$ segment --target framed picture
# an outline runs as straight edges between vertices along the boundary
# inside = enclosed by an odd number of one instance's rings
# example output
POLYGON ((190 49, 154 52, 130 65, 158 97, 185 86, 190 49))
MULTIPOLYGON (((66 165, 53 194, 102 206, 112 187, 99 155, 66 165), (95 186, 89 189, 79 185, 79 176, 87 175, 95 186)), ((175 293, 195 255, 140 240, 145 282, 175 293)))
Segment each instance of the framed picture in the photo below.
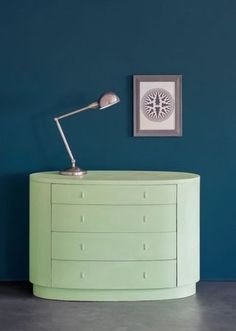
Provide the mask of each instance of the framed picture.
POLYGON ((133 75, 133 101, 134 109, 133 107, 134 123, 134 136, 182 136, 182 75, 133 75))

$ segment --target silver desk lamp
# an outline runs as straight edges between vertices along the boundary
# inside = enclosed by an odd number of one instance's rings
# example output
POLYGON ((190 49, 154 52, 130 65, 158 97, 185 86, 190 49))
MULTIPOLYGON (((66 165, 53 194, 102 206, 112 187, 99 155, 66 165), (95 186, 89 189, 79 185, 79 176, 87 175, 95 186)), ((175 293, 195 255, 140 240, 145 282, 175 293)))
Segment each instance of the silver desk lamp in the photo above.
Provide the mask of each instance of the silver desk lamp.
POLYGON ((73 155, 66 138, 59 121, 64 118, 71 116, 83 111, 91 109, 97 109, 99 110, 104 109, 113 105, 119 102, 120 100, 118 96, 114 93, 113 92, 109 92, 104 94, 100 97, 98 101, 92 103, 85 107, 66 114, 54 118, 63 141, 70 158, 72 166, 71 168, 58 172, 62 175, 79 176, 84 176, 87 172, 76 166, 76 161, 73 155))

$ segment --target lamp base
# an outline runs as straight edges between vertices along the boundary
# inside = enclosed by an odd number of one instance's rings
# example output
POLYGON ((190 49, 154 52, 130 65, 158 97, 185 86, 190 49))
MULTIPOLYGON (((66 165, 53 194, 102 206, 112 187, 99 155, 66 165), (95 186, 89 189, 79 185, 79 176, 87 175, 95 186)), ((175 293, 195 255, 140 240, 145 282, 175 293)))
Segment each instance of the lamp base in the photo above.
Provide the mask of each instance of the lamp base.
POLYGON ((87 174, 87 171, 85 170, 80 169, 82 168, 77 167, 74 167, 67 169, 59 172, 60 175, 73 176, 82 177, 87 174))

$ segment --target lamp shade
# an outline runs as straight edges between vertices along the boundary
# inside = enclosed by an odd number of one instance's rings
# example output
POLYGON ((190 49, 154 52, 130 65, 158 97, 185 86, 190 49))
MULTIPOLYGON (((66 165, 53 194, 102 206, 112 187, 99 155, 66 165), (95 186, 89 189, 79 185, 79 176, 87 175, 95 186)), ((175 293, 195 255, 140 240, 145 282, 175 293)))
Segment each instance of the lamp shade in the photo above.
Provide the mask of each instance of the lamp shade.
POLYGON ((98 101, 98 105, 99 109, 103 109, 111 106, 119 102, 120 100, 118 96, 113 92, 107 92, 100 97, 98 101))

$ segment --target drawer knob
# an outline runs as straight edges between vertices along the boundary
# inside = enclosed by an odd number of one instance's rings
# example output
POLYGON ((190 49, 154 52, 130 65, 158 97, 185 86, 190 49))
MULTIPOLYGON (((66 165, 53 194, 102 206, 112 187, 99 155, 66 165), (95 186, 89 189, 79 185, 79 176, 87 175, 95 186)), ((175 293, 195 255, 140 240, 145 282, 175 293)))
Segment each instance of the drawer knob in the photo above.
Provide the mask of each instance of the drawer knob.
POLYGON ((147 250, 147 244, 145 242, 143 245, 143 250, 147 250))
POLYGON ((146 279, 147 277, 147 273, 145 272, 143 272, 143 279, 146 279))
POLYGON ((85 273, 84 272, 80 272, 80 278, 83 279, 85 278, 85 273))
POLYGON ((143 198, 146 199, 148 195, 147 192, 144 192, 143 194, 143 198))
POLYGON ((80 246, 80 250, 83 251, 85 250, 85 246, 84 243, 81 243, 80 246))
POLYGON ((83 199, 84 199, 85 195, 85 193, 83 192, 80 193, 80 198, 83 199))
POLYGON ((83 223, 84 223, 85 219, 85 218, 82 214, 80 217, 80 222, 83 223))
POLYGON ((146 223, 147 221, 147 216, 143 216, 143 223, 146 223))

